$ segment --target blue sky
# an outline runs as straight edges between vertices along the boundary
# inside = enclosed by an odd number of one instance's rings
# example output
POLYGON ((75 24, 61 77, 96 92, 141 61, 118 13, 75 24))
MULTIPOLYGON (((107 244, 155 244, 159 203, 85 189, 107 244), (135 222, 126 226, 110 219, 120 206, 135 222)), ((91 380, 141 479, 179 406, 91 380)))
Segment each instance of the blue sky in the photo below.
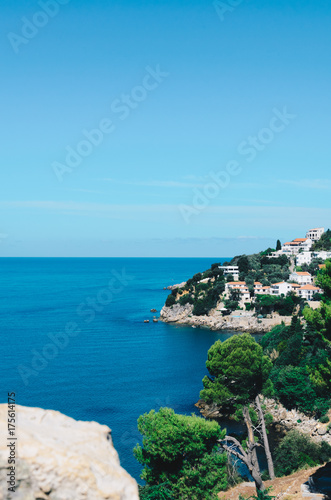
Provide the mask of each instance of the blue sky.
POLYGON ((212 1, 146 1, 66 0, 45 2, 16 0, 14 4, 1 6, 0 16, 2 69, 1 110, 2 119, 1 142, 0 256, 226 256, 260 250, 274 243, 275 238, 286 240, 304 235, 310 227, 331 225, 329 132, 331 123, 330 3, 326 1, 281 0, 260 2, 256 0, 225 0, 216 7, 212 1), (217 174, 225 183, 215 185, 217 174), (229 175, 229 164, 236 165, 229 175))

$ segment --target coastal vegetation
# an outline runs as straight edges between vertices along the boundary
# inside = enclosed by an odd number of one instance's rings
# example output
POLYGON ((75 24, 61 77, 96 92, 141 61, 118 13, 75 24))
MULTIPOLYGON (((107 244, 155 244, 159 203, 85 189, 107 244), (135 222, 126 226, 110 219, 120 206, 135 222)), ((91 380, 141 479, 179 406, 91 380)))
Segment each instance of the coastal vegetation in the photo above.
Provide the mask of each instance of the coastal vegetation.
POLYGON ((218 341, 209 349, 206 365, 210 375, 204 377, 203 382, 204 387, 199 396, 208 403, 215 403, 220 406, 223 413, 232 416, 243 419, 247 429, 247 437, 241 442, 232 436, 226 436, 222 444, 223 449, 241 460, 247 467, 255 482, 257 490, 265 490, 256 451, 262 440, 266 456, 270 478, 274 478, 274 471, 273 462, 270 451, 264 415, 261 406, 259 395, 263 390, 267 383, 272 364, 268 356, 264 356, 262 348, 249 333, 231 337, 224 342, 218 341), (254 434, 254 428, 260 431, 259 439, 254 434))
MULTIPOLYGON (((214 263, 211 267, 202 273, 198 273, 188 280, 184 286, 172 290, 165 303, 166 307, 171 307, 176 304, 183 306, 187 304, 193 305, 192 314, 196 316, 208 315, 220 302, 224 298, 224 307, 231 312, 239 308, 240 294, 239 290, 232 290, 227 298, 223 297, 226 283, 233 280, 233 276, 229 275, 225 277, 220 263, 214 263)), ((226 265, 239 266, 239 281, 245 281, 252 297, 254 293, 254 282, 260 282, 264 287, 275 283, 288 280, 290 273, 290 262, 287 256, 283 255, 276 257, 269 256, 275 250, 271 248, 257 254, 236 256, 226 265)), ((269 314, 273 312, 277 312, 282 315, 291 315, 295 307, 300 304, 300 310, 303 310, 303 301, 294 295, 289 298, 262 296, 256 299, 256 314, 269 314)), ((249 305, 248 309, 251 310, 254 306, 249 305)))
MULTIPOLYGON (((141 499, 148 500, 165 499, 203 500, 207 497, 216 500, 218 492, 226 490, 231 484, 229 472, 229 459, 231 455, 246 465, 255 482, 257 494, 254 498, 272 498, 262 482, 266 475, 260 468, 257 450, 264 450, 268 469, 267 476, 271 478, 290 474, 302 468, 318 465, 331 460, 331 446, 326 442, 314 442, 310 437, 295 430, 290 431, 272 451, 269 444, 268 427, 273 419, 264 406, 264 398, 273 399, 276 405, 280 403, 288 410, 294 409, 325 424, 324 432, 330 432, 329 412, 331 405, 331 260, 326 260, 324 268, 318 268, 316 282, 323 291, 318 308, 312 309, 300 298, 294 295, 275 297, 262 295, 256 298, 255 304, 256 314, 267 314, 276 311, 283 315, 292 315, 291 325, 287 326, 283 323, 276 326, 257 343, 249 333, 235 335, 223 342, 218 341, 209 349, 206 364, 209 375, 204 377, 200 396, 206 404, 217 406, 222 414, 244 423, 245 433, 239 436, 227 435, 217 422, 205 420, 195 416, 176 415, 173 410, 165 408, 140 416, 137 427, 143 436, 143 444, 136 447, 134 452, 137 459, 144 467, 142 478, 147 482, 140 490, 141 499)), ((181 305, 192 304, 194 314, 205 314, 216 306, 225 287, 225 278, 219 264, 214 264, 209 270, 195 275, 180 289, 174 289, 167 299, 168 307, 177 303, 181 305)), ((265 281, 271 283, 280 278, 288 279, 290 264, 286 256, 279 258, 267 257, 273 249, 268 249, 267 253, 235 257, 230 263, 239 267, 240 279, 265 281)), ((224 305, 233 310, 239 305, 238 292, 232 291, 224 305)))
POLYGON ((208 421, 200 417, 179 415, 169 408, 161 408, 158 412, 152 411, 139 417, 138 422, 138 428, 143 437, 143 446, 138 445, 134 450, 134 455, 144 467, 141 478, 148 484, 140 488, 140 499, 145 500, 174 500, 202 500, 206 498, 206 491, 210 500, 217 500, 217 493, 228 488, 227 461, 226 453, 220 453, 218 449, 218 441, 225 438, 225 433, 216 421, 208 421))
POLYGON ((312 248, 312 251, 331 251, 331 230, 329 229, 323 233, 318 241, 315 242, 312 248))

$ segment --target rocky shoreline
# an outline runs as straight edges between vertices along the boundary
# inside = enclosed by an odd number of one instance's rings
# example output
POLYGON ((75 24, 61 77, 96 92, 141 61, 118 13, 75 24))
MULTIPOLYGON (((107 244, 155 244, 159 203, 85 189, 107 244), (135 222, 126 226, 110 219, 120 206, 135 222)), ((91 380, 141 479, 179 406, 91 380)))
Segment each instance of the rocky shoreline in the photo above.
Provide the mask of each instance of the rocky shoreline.
MULTIPOLYGON (((270 413, 273 418, 273 423, 271 424, 275 432, 279 435, 284 435, 294 428, 304 434, 308 434, 314 442, 320 442, 325 441, 331 445, 331 425, 329 429, 329 424, 323 424, 318 420, 311 418, 296 410, 288 410, 281 404, 272 399, 268 399, 261 396, 261 400, 266 409, 265 413, 270 413)), ((222 418, 222 414, 220 408, 215 404, 208 405, 206 402, 200 399, 195 405, 199 408, 200 412, 205 418, 214 419, 218 419, 222 418)), ((331 416, 331 410, 329 413, 329 419, 331 416)))
POLYGON ((270 331, 273 327, 282 323, 289 325, 291 322, 291 316, 280 316, 276 313, 270 317, 261 319, 254 317, 252 313, 241 311, 235 311, 235 313, 228 316, 223 316, 222 312, 217 310, 211 310, 208 316, 194 316, 192 313, 194 305, 188 304, 182 307, 179 303, 169 307, 164 306, 160 313, 160 320, 167 323, 173 323, 192 326, 193 327, 207 328, 214 331, 223 330, 228 330, 255 333, 265 333, 270 331))

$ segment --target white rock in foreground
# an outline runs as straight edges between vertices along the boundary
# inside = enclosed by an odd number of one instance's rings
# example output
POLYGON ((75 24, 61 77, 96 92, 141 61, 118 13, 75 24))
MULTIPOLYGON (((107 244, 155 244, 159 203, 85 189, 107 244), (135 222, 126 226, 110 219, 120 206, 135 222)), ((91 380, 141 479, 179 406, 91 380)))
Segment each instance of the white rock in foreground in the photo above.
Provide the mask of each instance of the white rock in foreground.
POLYGON ((111 431, 107 426, 92 422, 76 421, 58 412, 36 408, 16 406, 16 416, 18 463, 16 463, 16 492, 8 494, 7 472, 9 448, 7 448, 7 405, 1 404, 0 411, 0 500, 43 500, 139 500, 137 483, 120 465, 118 455, 113 445, 111 437, 111 431))

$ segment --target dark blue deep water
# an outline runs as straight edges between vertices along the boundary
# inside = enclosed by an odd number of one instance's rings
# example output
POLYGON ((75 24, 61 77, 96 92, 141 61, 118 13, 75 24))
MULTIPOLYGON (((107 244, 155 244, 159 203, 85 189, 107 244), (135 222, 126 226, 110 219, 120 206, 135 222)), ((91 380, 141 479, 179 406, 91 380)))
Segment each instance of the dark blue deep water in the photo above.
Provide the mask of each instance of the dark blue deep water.
POLYGON ((161 309, 169 292, 162 290, 164 286, 180 282, 209 267, 214 262, 230 259, 4 259, 0 260, 0 301, 1 361, 0 365, 1 391, 0 401, 5 403, 7 392, 16 392, 18 404, 56 410, 80 420, 95 420, 112 428, 113 440, 123 466, 138 480, 141 468, 132 455, 132 449, 140 439, 136 424, 139 415, 162 406, 172 407, 176 412, 190 414, 196 411, 194 404, 199 398, 202 377, 206 374, 205 363, 209 347, 218 339, 227 339, 232 334, 158 323, 143 324, 143 319, 152 319, 151 308, 161 309), (66 333, 74 333, 70 338, 66 333))

